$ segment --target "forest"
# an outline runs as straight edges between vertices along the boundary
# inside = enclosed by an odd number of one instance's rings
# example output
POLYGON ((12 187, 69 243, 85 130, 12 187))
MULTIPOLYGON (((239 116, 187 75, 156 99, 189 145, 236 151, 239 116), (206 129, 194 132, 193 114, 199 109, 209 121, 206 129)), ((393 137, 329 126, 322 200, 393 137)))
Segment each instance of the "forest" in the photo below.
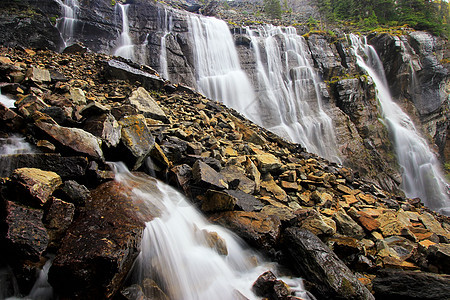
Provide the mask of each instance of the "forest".
POLYGON ((318 0, 318 4, 323 16, 329 21, 349 21, 358 22, 364 29, 371 29, 379 25, 398 26, 407 25, 418 30, 426 30, 438 35, 446 35, 447 37, 450 32, 449 19, 449 3, 445 0, 318 0))

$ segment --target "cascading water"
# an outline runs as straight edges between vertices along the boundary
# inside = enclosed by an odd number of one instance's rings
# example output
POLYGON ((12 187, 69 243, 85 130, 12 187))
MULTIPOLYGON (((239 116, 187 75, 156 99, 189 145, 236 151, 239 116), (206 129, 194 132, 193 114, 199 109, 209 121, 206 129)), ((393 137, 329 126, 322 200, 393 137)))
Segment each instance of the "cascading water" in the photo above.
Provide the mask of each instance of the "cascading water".
POLYGON ((160 73, 162 77, 166 79, 170 79, 169 75, 167 59, 166 38, 170 35, 173 28, 173 20, 172 15, 168 11, 166 7, 163 10, 164 12, 162 17, 161 13, 162 9, 158 9, 158 15, 159 23, 162 29, 161 43, 160 60, 160 73))
POLYGON ((121 8, 122 24, 122 31, 119 38, 118 45, 115 51, 114 50, 114 55, 133 60, 135 60, 134 45, 130 37, 129 22, 127 13, 128 13, 129 4, 116 4, 121 8))
POLYGON ((259 124, 280 135, 294 142, 301 144, 309 151, 320 155, 333 161, 339 161, 339 157, 332 120, 322 108, 322 102, 319 90, 319 81, 316 73, 309 62, 312 58, 304 38, 298 35, 294 27, 278 27, 267 25, 254 29, 246 28, 250 36, 255 55, 257 67, 257 101, 247 102, 244 110, 249 111, 250 119, 255 120, 259 124), (263 63, 263 55, 267 62, 263 63), (260 53, 263 48, 265 53, 260 53))
POLYGON ((257 65, 257 78, 254 87, 240 66, 238 55, 229 29, 225 22, 214 18, 208 18, 191 15, 188 19, 190 34, 195 48, 194 52, 198 89, 207 96, 213 99, 218 100, 237 110, 256 123, 294 142, 302 144, 308 151, 318 154, 333 161, 339 161, 339 156, 331 118, 325 112, 322 108, 319 85, 316 74, 308 60, 309 53, 303 38, 298 36, 294 28, 284 28, 272 26, 261 27, 255 30, 247 29, 251 38, 257 65), (260 43, 264 45, 266 62, 261 59, 260 43), (308 104, 308 100, 314 102, 313 106, 308 104))
POLYGON ((440 171, 438 160, 428 145, 426 140, 422 138, 409 117, 393 100, 390 94, 386 80, 382 64, 374 48, 366 43, 366 39, 363 40, 355 35, 350 35, 353 51, 357 59, 358 65, 368 73, 374 81, 383 118, 393 140, 398 162, 402 169, 402 187, 406 195, 411 198, 418 197, 423 201, 425 205, 432 209, 450 216, 450 203, 448 193, 449 187, 440 171))
POLYGON ((62 11, 62 17, 57 20, 57 27, 59 31, 64 42, 64 48, 70 45, 74 42, 74 29, 77 22, 77 16, 79 9, 79 5, 78 0, 64 0, 64 3, 60 0, 56 0, 61 7, 62 11))
POLYGON ((191 39, 195 48, 193 52, 195 63, 195 68, 198 90, 210 98, 216 100, 223 102, 224 104, 236 109, 246 115, 245 104, 255 100, 255 95, 251 84, 245 72, 241 69, 236 49, 229 29, 225 22, 211 17, 202 17, 190 14, 187 17, 191 39))
POLYGON ((15 100, 12 99, 4 95, 3 96, 0 92, 0 103, 2 103, 5 107, 9 108, 13 108, 15 107, 14 103, 15 105, 15 100))
MULTIPOLYGON (((242 242, 232 234, 223 228, 209 224, 201 214, 178 192, 169 186, 157 180, 150 182, 146 179, 146 189, 134 189, 134 195, 141 201, 147 201, 154 211, 158 211, 158 216, 146 223, 140 254, 135 265, 132 277, 134 282, 141 283, 145 278, 154 279, 170 299, 240 299, 240 294, 250 299, 258 299, 251 290, 252 285, 259 275, 271 268, 275 274, 274 264, 258 264, 260 258, 250 250, 245 250, 242 242), (215 247, 211 241, 211 237, 215 237, 216 244, 221 246, 215 247)), ((130 173, 123 164, 115 164, 117 170, 116 179, 124 184, 136 181, 142 182, 144 179, 130 173)), ((281 278, 291 286, 296 295, 305 299, 309 298, 303 287, 300 279, 281 278)))

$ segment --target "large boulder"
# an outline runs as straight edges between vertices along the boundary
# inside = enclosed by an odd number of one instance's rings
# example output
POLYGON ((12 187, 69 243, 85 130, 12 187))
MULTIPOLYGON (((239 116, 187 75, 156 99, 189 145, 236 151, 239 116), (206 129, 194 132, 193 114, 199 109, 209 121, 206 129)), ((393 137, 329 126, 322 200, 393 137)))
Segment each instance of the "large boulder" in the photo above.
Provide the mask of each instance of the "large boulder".
POLYGON ((316 236, 308 230, 292 227, 285 230, 284 241, 283 247, 285 252, 293 266, 307 280, 314 284, 314 289, 313 294, 321 299, 375 299, 369 291, 358 279, 346 265, 316 236))
POLYGON ((148 189, 154 189, 157 193, 155 182, 150 177, 146 176, 143 180, 129 183, 121 183, 114 180, 103 184, 91 192, 90 196, 86 202, 85 212, 72 224, 63 240, 49 273, 49 281, 58 293, 65 296, 88 299, 101 299, 110 298, 117 292, 131 268, 140 250, 140 244, 145 222, 151 220, 154 211, 146 205, 146 202, 134 197, 134 188, 144 187, 148 189))
POLYGON ((42 221, 44 213, 43 210, 31 208, 9 201, 5 201, 2 206, 1 214, 5 229, 5 232, 2 232, 2 238, 5 242, 3 251, 6 251, 9 257, 23 260, 27 259, 38 262, 42 254, 46 249, 49 241, 49 237, 42 221))
POLYGON ((447 299, 450 294, 450 275, 442 275, 420 272, 397 270, 386 270, 379 273, 373 281, 373 288, 377 299, 397 300, 432 299, 447 299))
POLYGON ((277 243, 280 236, 281 224, 280 220, 276 217, 257 212, 230 211, 216 214, 210 217, 210 221, 217 223, 230 229, 253 246, 261 248, 269 252, 277 243))

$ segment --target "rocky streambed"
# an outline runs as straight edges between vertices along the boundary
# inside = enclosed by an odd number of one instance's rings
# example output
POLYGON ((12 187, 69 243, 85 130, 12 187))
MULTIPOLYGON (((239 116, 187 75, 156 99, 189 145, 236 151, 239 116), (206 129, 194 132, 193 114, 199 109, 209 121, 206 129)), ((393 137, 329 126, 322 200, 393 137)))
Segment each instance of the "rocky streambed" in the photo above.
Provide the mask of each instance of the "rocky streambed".
MULTIPOLYGON (((351 170, 306 152, 300 145, 289 143, 245 119, 236 112, 206 98, 187 87, 165 81, 152 69, 125 60, 87 52, 83 47, 70 47, 65 53, 19 48, 0 48, 0 84, 2 92, 17 101, 12 109, 0 104, 0 131, 3 142, 15 135, 21 135, 34 147, 33 153, 1 155, 1 242, 2 266, 12 270, 22 295, 27 295, 36 278, 36 273, 49 257, 54 257, 48 280, 58 295, 65 299, 127 298, 125 278, 139 252, 144 224, 141 205, 129 200, 130 188, 116 182, 107 161, 124 161, 131 170, 150 174, 178 188, 213 222, 231 229, 253 247, 284 266, 294 275, 304 278, 308 290, 319 299, 445 299, 450 293, 450 219, 426 209, 420 201, 391 195, 373 183, 365 181, 351 170)), ((5 275, 2 297, 12 296, 14 291, 13 279, 5 275)), ((267 293, 270 299, 296 299, 288 293, 267 293)), ((267 282, 275 282, 268 276, 267 282)))

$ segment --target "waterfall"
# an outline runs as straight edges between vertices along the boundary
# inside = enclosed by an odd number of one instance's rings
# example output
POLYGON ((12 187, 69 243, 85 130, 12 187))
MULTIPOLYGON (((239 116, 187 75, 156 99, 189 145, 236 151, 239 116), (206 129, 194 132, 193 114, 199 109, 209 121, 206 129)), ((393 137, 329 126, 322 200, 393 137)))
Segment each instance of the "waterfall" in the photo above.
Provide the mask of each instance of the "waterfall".
POLYGON ((13 108, 15 107, 14 103, 15 105, 15 100, 11 99, 8 97, 4 95, 3 96, 0 92, 0 103, 4 105, 5 107, 9 108, 13 108))
POLYGON ((70 45, 74 42, 74 29, 77 22, 77 16, 79 9, 79 5, 78 0, 64 0, 64 2, 61 0, 56 0, 61 7, 62 11, 62 17, 57 20, 56 26, 58 29, 64 42, 64 48, 70 45))
POLYGON ((425 205, 432 209, 450 216, 450 202, 448 196, 448 185, 444 177, 441 173, 438 160, 430 148, 426 140, 422 137, 416 129, 412 121, 393 100, 390 94, 387 83, 382 64, 374 48, 366 43, 366 39, 362 40, 358 37, 354 35, 350 35, 350 39, 352 44, 352 50, 357 58, 357 62, 360 67, 368 73, 374 81, 383 119, 390 133, 394 146, 398 162, 401 168, 402 174, 402 188, 407 196, 411 198, 417 197, 421 199, 425 205))
MULTIPOLYGON (((219 226, 209 224, 203 216, 190 204, 184 196, 171 187, 157 180, 151 181, 130 173, 123 164, 115 164, 116 170, 116 179, 124 184, 136 181, 148 180, 145 185, 146 189, 134 189, 134 195, 141 201, 147 201, 154 211, 158 211, 158 216, 146 223, 141 246, 141 252, 135 264, 131 280, 136 283, 140 283, 147 278, 156 282, 170 299, 241 299, 242 295, 250 299, 258 299, 251 290, 252 284, 261 274, 270 269, 276 274, 275 264, 263 263, 260 257, 245 246, 243 242, 230 232, 219 226)), ((296 295, 305 299, 309 298, 303 287, 301 279, 295 278, 280 278, 290 285, 296 295)))
POLYGON ((320 155, 333 161, 339 161, 339 156, 332 121, 323 109, 319 89, 319 81, 315 72, 309 62, 311 58, 304 39, 296 33, 294 28, 284 28, 272 26, 266 26, 253 30, 247 28, 252 42, 257 68, 256 81, 253 86, 246 74, 241 68, 238 56, 231 33, 225 22, 214 18, 209 18, 190 15, 188 21, 192 42, 194 46, 195 70, 197 77, 198 89, 207 96, 235 109, 256 123, 293 142, 301 144, 309 151, 320 155), (268 59, 263 61, 260 48, 261 43, 265 51, 264 56, 268 59))
POLYGON ((253 29, 247 28, 252 44, 255 55, 257 67, 256 83, 257 87, 257 101, 253 101, 246 104, 246 109, 250 111, 250 119, 256 120, 256 122, 283 137, 302 145, 309 151, 333 161, 339 161, 339 158, 333 124, 331 119, 322 108, 322 101, 319 89, 320 82, 315 71, 310 64, 311 54, 304 38, 298 35, 294 27, 279 27, 267 25, 253 29))
POLYGON ((187 18, 191 40, 194 47, 193 52, 195 64, 196 79, 198 86, 198 90, 209 98, 223 102, 227 106, 234 108, 243 114, 247 115, 245 108, 247 103, 255 99, 253 88, 246 74, 241 68, 238 56, 231 33, 226 23, 215 18, 209 17, 202 17, 191 14, 188 14, 187 18))
POLYGON ((172 15, 168 12, 167 8, 164 8, 164 17, 161 16, 161 9, 158 9, 158 18, 162 31, 161 41, 160 62, 160 73, 162 77, 166 79, 170 79, 169 75, 167 59, 166 39, 170 35, 173 28, 173 19, 172 15))
POLYGON ((118 4, 121 10, 122 20, 122 31, 119 37, 118 45, 114 53, 114 55, 133 60, 135 59, 134 49, 134 45, 132 41, 130 36, 128 14, 127 16, 129 4, 118 4))

